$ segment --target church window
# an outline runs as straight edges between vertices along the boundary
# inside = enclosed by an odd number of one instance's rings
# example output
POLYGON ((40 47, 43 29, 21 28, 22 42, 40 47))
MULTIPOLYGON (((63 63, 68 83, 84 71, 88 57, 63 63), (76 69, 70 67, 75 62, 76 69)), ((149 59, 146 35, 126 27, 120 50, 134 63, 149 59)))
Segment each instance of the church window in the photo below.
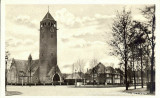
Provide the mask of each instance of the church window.
POLYGON ((51 26, 53 26, 53 23, 51 23, 51 26))
POLYGON ((48 24, 50 27, 50 22, 48 24))
POLYGON ((53 34, 51 34, 51 38, 53 38, 53 34))

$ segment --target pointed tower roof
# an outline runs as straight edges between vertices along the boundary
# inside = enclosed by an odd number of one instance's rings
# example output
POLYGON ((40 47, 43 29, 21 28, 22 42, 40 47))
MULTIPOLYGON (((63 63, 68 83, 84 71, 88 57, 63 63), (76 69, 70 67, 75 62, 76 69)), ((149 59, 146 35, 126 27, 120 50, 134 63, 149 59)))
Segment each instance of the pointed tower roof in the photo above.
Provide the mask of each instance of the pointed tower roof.
POLYGON ((33 60, 32 59, 31 53, 28 58, 29 59, 33 60))
POLYGON ((50 11, 48 11, 44 18, 43 19, 43 20, 47 19, 54 20, 54 19, 50 13, 48 12, 50 11))

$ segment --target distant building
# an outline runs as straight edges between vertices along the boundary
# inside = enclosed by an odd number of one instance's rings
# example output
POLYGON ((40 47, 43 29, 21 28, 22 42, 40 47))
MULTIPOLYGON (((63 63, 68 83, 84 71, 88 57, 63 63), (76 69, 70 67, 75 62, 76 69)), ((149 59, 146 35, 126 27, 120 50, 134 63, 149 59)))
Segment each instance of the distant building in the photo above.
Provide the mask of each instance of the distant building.
POLYGON ((8 72, 7 78, 7 82, 10 83, 39 83, 43 84, 46 83, 61 82, 63 81, 61 72, 57 64, 57 23, 55 20, 48 11, 44 18, 43 19, 40 23, 40 43, 39 56, 39 60, 32 60, 32 56, 30 55, 28 58, 28 60, 21 60, 13 59, 11 65, 11 66, 8 72))
POLYGON ((123 78, 124 80, 123 76, 123 72, 119 69, 114 69, 114 68, 109 66, 107 67, 100 62, 101 63, 99 63, 94 67, 92 69, 88 70, 89 71, 85 73, 86 82, 91 83, 96 82, 98 84, 122 84, 124 83, 123 80, 124 82, 123 78))

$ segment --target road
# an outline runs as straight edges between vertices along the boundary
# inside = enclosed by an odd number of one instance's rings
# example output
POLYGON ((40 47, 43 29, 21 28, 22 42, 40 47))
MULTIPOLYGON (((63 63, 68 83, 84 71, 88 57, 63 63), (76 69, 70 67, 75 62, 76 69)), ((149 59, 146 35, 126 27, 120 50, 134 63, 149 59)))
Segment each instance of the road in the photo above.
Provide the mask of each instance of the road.
MULTIPOLYGON (((139 97, 139 94, 133 94, 124 92, 125 88, 126 87, 120 87, 104 88, 105 87, 101 88, 85 88, 87 87, 83 88, 84 87, 79 88, 72 86, 30 86, 32 87, 28 86, 7 86, 7 91, 8 89, 7 95, 11 96, 15 95, 13 96, 136 96, 138 95, 139 97)), ((131 89, 133 89, 133 87, 128 88, 131 89)))

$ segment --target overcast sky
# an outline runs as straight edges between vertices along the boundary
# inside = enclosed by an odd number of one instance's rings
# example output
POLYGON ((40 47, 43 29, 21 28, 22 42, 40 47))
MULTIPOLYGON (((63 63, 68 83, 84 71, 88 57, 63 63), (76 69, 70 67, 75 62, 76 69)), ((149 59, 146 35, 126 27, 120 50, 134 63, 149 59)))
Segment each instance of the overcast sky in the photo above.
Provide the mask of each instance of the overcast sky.
MULTIPOLYGON (((57 35, 58 41, 58 64, 62 72, 63 73, 67 73, 72 71, 71 65, 79 59, 83 59, 85 62, 85 71, 89 67, 89 63, 91 59, 96 58, 100 62, 101 62, 107 66, 114 64, 114 67, 118 67, 119 62, 117 58, 109 55, 110 47, 107 43, 111 36, 111 29, 112 23, 117 11, 122 11, 124 7, 132 11, 132 15, 133 19, 137 20, 144 21, 145 19, 141 14, 139 9, 143 9, 146 5, 99 5, 101 4, 93 5, 86 5, 88 4, 81 5, 77 5, 49 5, 49 11, 54 18, 57 22, 58 32, 57 31, 58 37, 57 35)), ((48 11, 48 5, 6 5, 6 15, 5 23, 6 28, 5 29, 6 33, 5 38, 6 42, 10 45, 6 48, 11 52, 11 58, 19 59, 24 60, 28 59, 29 54, 31 54, 33 59, 39 59, 39 28, 40 22, 48 11)))

